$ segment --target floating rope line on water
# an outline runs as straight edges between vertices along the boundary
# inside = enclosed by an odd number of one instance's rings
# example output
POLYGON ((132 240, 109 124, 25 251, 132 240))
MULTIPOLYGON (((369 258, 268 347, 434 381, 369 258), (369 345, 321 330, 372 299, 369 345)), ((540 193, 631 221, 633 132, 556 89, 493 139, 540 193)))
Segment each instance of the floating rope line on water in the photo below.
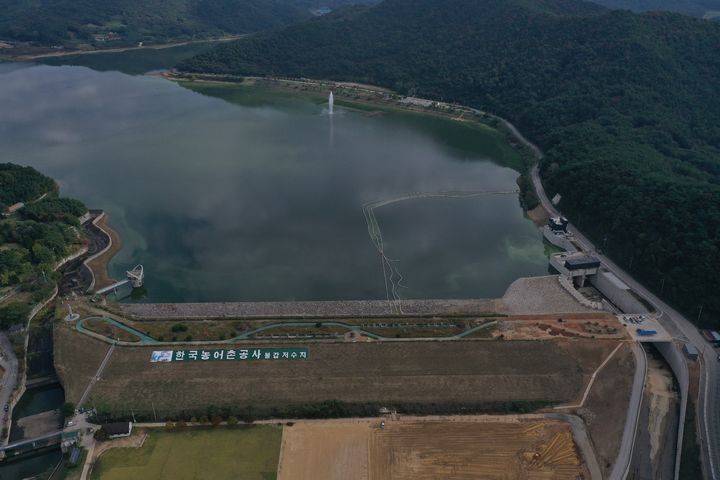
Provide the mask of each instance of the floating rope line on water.
POLYGON ((515 195, 520 192, 516 190, 510 190, 452 191, 428 192, 415 192, 395 197, 363 203, 362 208, 371 241, 380 255, 387 300, 392 314, 404 314, 402 307, 402 299, 398 289, 409 288, 402 284, 403 276, 397 266, 399 259, 389 259, 385 253, 384 244, 381 229, 375 215, 374 209, 384 206, 408 200, 424 198, 448 198, 463 199, 486 195, 515 195))

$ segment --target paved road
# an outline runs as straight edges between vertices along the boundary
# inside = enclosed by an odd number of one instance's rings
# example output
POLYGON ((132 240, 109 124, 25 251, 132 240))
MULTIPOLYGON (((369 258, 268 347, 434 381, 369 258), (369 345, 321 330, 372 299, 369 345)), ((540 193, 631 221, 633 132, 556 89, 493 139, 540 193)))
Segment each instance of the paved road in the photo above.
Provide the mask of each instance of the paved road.
MULTIPOLYGON (((2 380, 2 385, 0 388, 0 409, 9 403, 10 398, 17 385, 18 377, 18 361, 11 344, 7 336, 4 332, 0 332, 0 350, 2 353, 0 360, 0 364, 5 371, 2 380)), ((7 445, 8 437, 0 438, 0 445, 7 445)), ((9 421, 2 420, 2 425, 8 427, 8 435, 9 437, 9 421)), ((12 415, 12 409, 7 414, 9 419, 12 415)), ((2 412, 3 418, 5 414, 2 412)))
POLYGON ((631 394, 618 456, 609 477, 612 480, 622 480, 626 478, 630 468, 634 450, 637 430, 643 398, 645 382, 647 373, 647 358, 644 350, 639 343, 634 342, 632 347, 635 358, 636 366, 631 394))
MULTIPOLYGON (((720 391, 718 385, 720 381, 720 363, 716 360, 717 353, 688 319, 661 300, 606 256, 598 253, 593 243, 571 224, 567 230, 574 235, 582 250, 593 252, 603 265, 634 290, 650 302, 660 314, 659 318, 662 325, 675 337, 681 338, 696 346, 702 355, 701 385, 698 401, 698 412, 700 423, 700 440, 702 445, 704 464, 707 476, 715 480, 720 480, 720 413, 718 403, 720 399, 720 391)), ((531 170, 532 180, 541 203, 551 215, 559 215, 558 211, 549 200, 540 181, 538 168, 536 164, 531 170)))

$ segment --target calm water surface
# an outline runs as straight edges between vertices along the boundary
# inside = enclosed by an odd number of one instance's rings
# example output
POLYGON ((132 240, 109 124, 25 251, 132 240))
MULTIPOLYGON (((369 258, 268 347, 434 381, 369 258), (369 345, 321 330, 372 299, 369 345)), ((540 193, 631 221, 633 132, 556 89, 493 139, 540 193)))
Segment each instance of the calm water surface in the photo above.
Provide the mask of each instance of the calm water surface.
POLYGON ((543 274, 547 269, 540 233, 523 215, 516 195, 477 195, 469 198, 429 197, 425 194, 450 191, 476 192, 516 190, 516 172, 504 166, 518 160, 497 132, 427 117, 399 114, 374 117, 341 108, 330 118, 322 105, 305 98, 274 94, 246 87, 197 87, 197 91, 154 77, 95 71, 83 67, 15 66, 0 66, 0 161, 31 165, 58 180, 64 193, 110 213, 112 225, 123 237, 123 249, 110 266, 115 277, 139 262, 145 265, 147 293, 141 301, 307 300, 384 298, 388 295, 380 255, 371 239, 363 206, 390 199, 373 210, 383 241, 383 253, 403 277, 397 290, 402 298, 459 298, 499 296, 516 277, 543 274))

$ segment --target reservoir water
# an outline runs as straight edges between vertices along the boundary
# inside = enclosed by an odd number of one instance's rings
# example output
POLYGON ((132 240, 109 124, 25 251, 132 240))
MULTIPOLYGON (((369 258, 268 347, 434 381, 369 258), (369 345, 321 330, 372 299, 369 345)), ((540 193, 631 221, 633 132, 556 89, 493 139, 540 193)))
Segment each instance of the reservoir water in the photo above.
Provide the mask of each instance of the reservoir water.
POLYGON ((524 216, 516 194, 487 194, 515 190, 518 173, 510 168, 519 159, 501 134, 487 127, 398 112, 370 116, 335 103, 335 115, 327 115, 325 100, 240 86, 179 85, 156 76, 133 76, 113 71, 101 72, 82 67, 0 65, 0 161, 30 165, 57 179, 63 195, 79 198, 92 208, 105 208, 124 245, 111 264, 111 274, 120 279, 124 270, 142 262, 146 273, 146 294, 135 302, 385 299, 394 285, 400 298, 466 298, 499 296, 518 277, 544 274, 547 265, 540 231, 524 216), (380 234, 385 264, 373 238, 380 234))

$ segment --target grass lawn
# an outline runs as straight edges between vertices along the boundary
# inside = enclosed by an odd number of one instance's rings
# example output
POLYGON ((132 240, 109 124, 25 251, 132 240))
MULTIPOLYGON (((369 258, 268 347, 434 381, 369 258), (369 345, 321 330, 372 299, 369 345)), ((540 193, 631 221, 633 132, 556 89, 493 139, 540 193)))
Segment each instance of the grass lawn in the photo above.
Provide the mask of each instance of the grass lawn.
POLYGON ((109 450, 100 457, 93 470, 92 480, 126 480, 203 479, 272 480, 276 479, 282 431, 282 427, 261 425, 235 428, 191 429, 173 432, 151 431, 142 448, 121 448, 109 450))

